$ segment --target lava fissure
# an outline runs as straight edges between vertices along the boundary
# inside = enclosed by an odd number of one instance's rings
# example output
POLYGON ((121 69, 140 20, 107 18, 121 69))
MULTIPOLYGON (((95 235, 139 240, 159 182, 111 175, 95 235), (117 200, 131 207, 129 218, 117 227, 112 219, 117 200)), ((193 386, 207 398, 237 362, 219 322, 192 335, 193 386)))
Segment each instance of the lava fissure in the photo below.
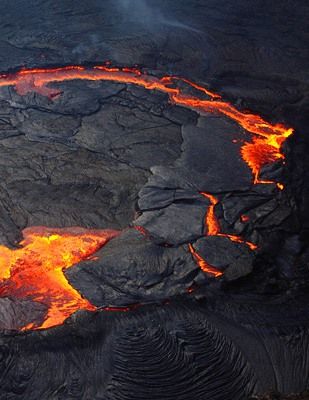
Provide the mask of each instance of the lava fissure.
MULTIPOLYGON (((232 241, 245 244, 252 250, 257 249, 257 245, 251 242, 243 240, 240 236, 228 234, 221 233, 220 229, 220 225, 216 217, 215 212, 215 207, 219 202, 217 198, 213 195, 205 192, 200 192, 201 195, 209 200, 211 204, 209 206, 206 212, 205 217, 205 236, 218 236, 225 237, 232 241)), ((223 275, 223 272, 219 270, 215 267, 209 264, 194 248, 191 243, 189 245, 189 250, 194 259, 199 266, 204 272, 209 274, 217 278, 223 275)))
POLYGON ((205 192, 200 192, 201 195, 208 199, 211 203, 206 213, 205 220, 205 225, 207 228, 207 236, 219 236, 226 237, 231 240, 237 242, 246 244, 251 250, 257 249, 257 245, 251 242, 243 240, 240 236, 230 234, 226 234, 221 232, 220 225, 216 217, 215 212, 215 207, 219 202, 217 198, 213 195, 205 192))
POLYGON ((189 244, 189 250, 194 259, 203 272, 204 272, 213 276, 217 278, 223 275, 223 272, 207 263, 201 256, 194 248, 192 244, 189 244))

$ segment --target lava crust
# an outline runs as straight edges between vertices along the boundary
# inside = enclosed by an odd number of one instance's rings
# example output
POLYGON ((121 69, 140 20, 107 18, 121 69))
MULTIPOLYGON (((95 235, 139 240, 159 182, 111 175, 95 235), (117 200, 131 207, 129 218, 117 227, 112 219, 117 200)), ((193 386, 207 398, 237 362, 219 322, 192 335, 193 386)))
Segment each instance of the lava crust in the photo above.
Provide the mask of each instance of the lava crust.
POLYGON ((301 1, 272 2, 212 0, 167 2, 163 0, 94 0, 70 2, 44 0, 3 1, 0 29, 0 157, 0 400, 177 400, 237 400, 284 395, 306 392, 309 376, 308 248, 309 203, 307 171, 308 157, 308 50, 305 44, 309 8, 301 1))

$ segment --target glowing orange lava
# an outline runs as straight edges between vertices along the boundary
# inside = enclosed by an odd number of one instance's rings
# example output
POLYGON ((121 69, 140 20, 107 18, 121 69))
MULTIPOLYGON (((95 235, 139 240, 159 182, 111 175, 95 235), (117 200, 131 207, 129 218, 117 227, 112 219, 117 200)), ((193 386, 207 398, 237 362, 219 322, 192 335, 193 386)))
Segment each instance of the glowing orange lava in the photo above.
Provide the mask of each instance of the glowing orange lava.
POLYGON ((203 272, 207 273, 216 277, 222 276, 223 274, 221 271, 210 265, 203 259, 193 247, 192 244, 189 244, 189 250, 196 262, 199 266, 203 272))
MULTIPOLYGON (((214 195, 204 192, 200 192, 201 195, 208 199, 211 203, 207 210, 205 217, 205 226, 207 229, 205 235, 208 236, 216 236, 227 237, 229 240, 240 243, 245 243, 251 250, 255 250, 258 247, 253 243, 248 241, 244 241, 241 237, 235 235, 225 234, 220 232, 220 226, 218 221, 215 215, 215 207, 218 203, 218 199, 214 195)), ((189 250, 196 262, 203 271, 212 275, 215 277, 223 276, 223 272, 212 266, 203 259, 201 255, 198 254, 191 244, 189 244, 189 250)))
POLYGON ((220 231, 220 226, 218 221, 215 215, 215 207, 218 203, 218 199, 214 196, 208 193, 202 192, 200 194, 208 199, 211 203, 206 213, 205 220, 205 225, 207 228, 207 236, 219 236, 226 237, 235 242, 244 243, 252 250, 255 250, 258 246, 253 243, 248 241, 244 241, 241 237, 237 236, 238 235, 225 234, 220 231))
POLYGON ((201 112, 214 113, 220 113, 235 121, 253 135, 251 142, 246 142, 242 145, 241 152, 242 157, 252 171, 255 184, 260 182, 258 177, 261 166, 285 157, 280 150, 283 143, 293 132, 293 128, 288 128, 281 124, 270 124, 258 115, 240 111, 231 104, 222 100, 221 96, 187 79, 170 76, 160 78, 143 73, 136 68, 119 68, 103 65, 90 68, 79 66, 70 66, 55 68, 25 69, 12 74, 0 74, 0 87, 14 86, 19 94, 24 95, 29 92, 34 91, 52 98, 60 94, 59 90, 48 87, 47 85, 54 82, 60 82, 77 79, 94 81, 105 80, 141 86, 149 90, 156 89, 168 94, 171 101, 175 103, 201 112), (185 93, 186 92, 176 86, 180 80, 210 98, 205 100, 185 93))
POLYGON ((88 230, 80 228, 56 228, 34 227, 25 229, 23 233, 24 240, 19 244, 23 247, 13 250, 0 245, 0 297, 9 296, 24 299, 31 299, 44 304, 48 307, 47 315, 42 325, 38 326, 31 324, 24 329, 45 328, 61 324, 73 313, 78 310, 93 310, 97 309, 69 284, 62 272, 75 264, 86 259, 104 245, 111 239, 121 232, 110 230, 88 230))
POLYGON ((216 217, 215 214, 215 207, 217 203, 218 205, 218 201, 216 197, 210 194, 203 192, 199 193, 209 200, 211 204, 210 205, 207 211, 205 218, 205 225, 207 228, 207 235, 212 236, 218 235, 220 231, 220 227, 216 217))
MULTIPOLYGON (((221 96, 187 79, 171 76, 157 77, 146 74, 136 68, 122 68, 110 67, 106 64, 89 68, 81 66, 68 66, 55 68, 24 69, 14 73, 0 74, 0 87, 13 86, 20 95, 35 92, 51 98, 57 97, 62 92, 47 85, 53 83, 73 80, 110 81, 141 86, 148 90, 158 90, 167 94, 171 102, 204 113, 219 113, 235 121, 252 135, 251 141, 242 143, 241 156, 253 173, 254 183, 271 183, 259 179, 260 170, 264 165, 285 158, 280 149, 285 140, 293 133, 293 129, 280 124, 269 123, 257 115, 240 111, 231 104, 222 100, 221 96), (201 98, 193 95, 195 90, 201 98)), ((29 298, 44 304, 48 307, 47 315, 42 325, 29 324, 24 329, 46 328, 60 324, 76 310, 95 310, 96 308, 85 299, 68 282, 63 274, 64 270, 79 262, 88 258, 108 241, 120 233, 109 230, 61 229, 41 228, 28 228, 23 231, 24 239, 21 243, 21 248, 13 250, 0 245, 0 296, 12 296, 23 299, 29 298)), ((205 221, 207 235, 227 237, 231 240, 245 243, 252 249, 256 248, 255 244, 243 241, 240 237, 221 233, 219 224, 215 215, 215 207, 218 202, 215 196, 207 193, 200 193, 211 202, 206 214, 205 221)), ((205 272, 217 277, 222 276, 222 272, 206 263, 190 243, 189 250, 199 266, 205 272)), ((134 227, 145 236, 148 232, 141 227, 134 227)), ((120 309, 107 306, 106 310, 120 310, 127 311, 131 308, 120 309)), ((277 183, 277 188, 283 190, 283 184, 277 183)))

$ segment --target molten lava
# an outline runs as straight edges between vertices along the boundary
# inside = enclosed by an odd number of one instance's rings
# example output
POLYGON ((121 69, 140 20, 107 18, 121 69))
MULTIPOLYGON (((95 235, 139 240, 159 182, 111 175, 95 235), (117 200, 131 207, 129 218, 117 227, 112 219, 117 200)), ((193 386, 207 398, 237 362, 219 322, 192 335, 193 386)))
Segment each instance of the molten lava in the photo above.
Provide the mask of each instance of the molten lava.
POLYGON ((223 274, 221 271, 210 265, 199 255, 192 245, 193 244, 189 244, 189 250, 196 262, 203 272, 207 273, 216 277, 222 276, 223 274))
POLYGON ((215 207, 217 203, 218 205, 218 201, 216 197, 210 194, 203 192, 199 193, 209 200, 211 204, 210 205, 207 211, 205 218, 205 225, 207 228, 207 235, 211 236, 215 236, 219 234, 220 230, 220 228, 219 224, 215 215, 215 207))
POLYGON ((44 304, 49 308, 44 322, 39 327, 32 323, 24 329, 45 328, 61 324, 73 313, 78 310, 96 310, 94 306, 81 296, 79 292, 72 287, 66 279, 63 272, 75 264, 86 259, 104 245, 111 239, 121 232, 109 230, 88 230, 80 228, 59 228, 55 229, 42 227, 26 228, 23 232, 24 240, 20 243, 21 247, 13 250, 0 245, 0 297, 11 296, 22 299, 31 299, 44 304))
POLYGON ((242 146, 241 153, 242 157, 252 171, 255 184, 260 182, 258 176, 262 166, 285 157, 280 150, 283 143, 293 132, 293 128, 288 128, 281 124, 273 124, 269 123, 259 116, 251 113, 241 112, 231 104, 222 100, 221 96, 187 79, 170 76, 159 78, 143 73, 136 68, 115 68, 104 65, 91 68, 80 66, 70 66, 46 69, 27 69, 21 70, 14 74, 0 74, 0 87, 13 86, 21 96, 33 91, 53 98, 62 92, 46 86, 51 83, 77 79, 94 81, 103 80, 139 85, 149 90, 156 89, 168 94, 170 100, 176 104, 191 108, 199 112, 214 113, 220 113, 235 121, 253 135, 251 142, 245 142, 242 146), (207 95, 209 99, 204 99, 188 94, 177 86, 177 82, 183 82, 203 95, 207 95))
POLYGON ((251 250, 254 250, 258 247, 253 243, 248 241, 244 241, 241 237, 235 235, 227 234, 220 232, 220 226, 218 221, 215 215, 215 207, 218 203, 218 199, 214 196, 210 194, 203 192, 200 193, 209 200, 211 204, 208 209, 206 214, 205 221, 205 225, 207 228, 207 236, 219 236, 226 237, 233 241, 241 243, 245 243, 251 250))
MULTIPOLYGON (((220 232, 220 225, 216 217, 215 212, 215 207, 218 203, 218 199, 214 196, 208 193, 202 192, 200 194, 209 200, 211 204, 210 205, 207 210, 205 218, 206 236, 217 236, 226 237, 232 241, 240 243, 245 243, 251 250, 255 250, 258 247, 253 243, 248 241, 244 241, 241 237, 235 235, 225 234, 220 232)), ((222 276, 224 273, 207 263, 207 261, 203 259, 201 255, 195 250, 191 244, 189 244, 189 250, 196 262, 203 271, 216 277, 222 276)))

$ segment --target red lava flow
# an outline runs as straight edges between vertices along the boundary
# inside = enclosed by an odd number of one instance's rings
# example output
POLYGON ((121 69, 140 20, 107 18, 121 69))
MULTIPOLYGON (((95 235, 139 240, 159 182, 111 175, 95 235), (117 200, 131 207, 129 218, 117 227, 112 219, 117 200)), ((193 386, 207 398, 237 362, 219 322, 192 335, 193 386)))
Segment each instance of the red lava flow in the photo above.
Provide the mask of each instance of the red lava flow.
MULTIPOLYGON (((40 328, 46 328, 57 325, 62 324, 66 318, 76 311, 84 309, 93 311, 97 308, 82 297, 78 291, 71 286, 65 277, 63 272, 75 264, 86 259, 107 243, 111 239, 120 234, 120 231, 106 230, 91 230, 80 228, 57 228, 33 227, 23 230, 24 240, 20 243, 21 247, 17 249, 10 249, 4 246, 0 246, 0 297, 9 296, 22 299, 28 298, 42 303, 48 306, 47 316, 40 328)), ((35 328, 35 324, 30 324, 23 329, 35 328)))

